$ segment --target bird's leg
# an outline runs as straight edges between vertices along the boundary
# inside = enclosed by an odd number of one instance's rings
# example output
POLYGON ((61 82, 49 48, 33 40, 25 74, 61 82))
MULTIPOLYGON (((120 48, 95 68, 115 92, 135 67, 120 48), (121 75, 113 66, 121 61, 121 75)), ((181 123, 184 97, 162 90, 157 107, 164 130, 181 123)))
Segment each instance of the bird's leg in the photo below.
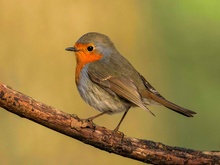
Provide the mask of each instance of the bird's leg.
POLYGON ((102 112, 94 116, 87 118, 87 120, 92 122, 92 121, 98 117, 99 117, 111 111, 105 111, 103 112, 102 112))
POLYGON ((116 128, 115 128, 113 132, 115 133, 113 134, 117 134, 118 131, 120 126, 126 115, 129 109, 125 111, 119 123, 116 128))
POLYGON ((111 111, 106 111, 102 112, 94 116, 90 117, 84 120, 90 123, 94 129, 95 132, 96 126, 93 122, 94 118, 95 120, 96 118, 101 116, 111 111))

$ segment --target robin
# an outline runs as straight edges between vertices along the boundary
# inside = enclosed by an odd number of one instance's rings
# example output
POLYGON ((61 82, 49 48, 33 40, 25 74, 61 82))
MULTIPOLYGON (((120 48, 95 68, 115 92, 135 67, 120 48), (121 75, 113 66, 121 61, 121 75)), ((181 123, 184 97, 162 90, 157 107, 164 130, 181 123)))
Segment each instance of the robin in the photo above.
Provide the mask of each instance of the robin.
POLYGON ((84 101, 97 110, 101 112, 101 113, 95 116, 89 118, 90 121, 104 114, 114 114, 124 112, 124 113, 118 125, 114 130, 114 133, 118 131, 119 127, 122 122, 128 111, 132 107, 140 107, 146 110, 155 116, 147 107, 149 105, 162 105, 178 113, 188 117, 192 117, 197 113, 195 112, 179 106, 167 100, 144 78, 130 63, 127 59, 120 54, 110 39, 106 35, 94 32, 91 32, 84 35, 80 38, 78 40, 73 47, 69 47, 64 50, 70 51, 74 51, 76 56, 76 61, 77 63, 75 73, 75 81, 79 92, 84 101))

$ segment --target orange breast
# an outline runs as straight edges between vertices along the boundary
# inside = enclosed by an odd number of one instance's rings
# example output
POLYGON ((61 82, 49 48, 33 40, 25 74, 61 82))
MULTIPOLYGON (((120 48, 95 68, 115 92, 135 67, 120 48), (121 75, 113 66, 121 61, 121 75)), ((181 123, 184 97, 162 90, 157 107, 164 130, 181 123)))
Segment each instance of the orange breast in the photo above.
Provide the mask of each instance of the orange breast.
POLYGON ((78 85, 80 74, 81 71, 86 64, 100 60, 103 56, 103 55, 96 53, 96 51, 95 50, 91 52, 88 52, 86 49, 88 45, 82 44, 76 44, 75 47, 76 47, 78 51, 74 54, 76 54, 77 67, 76 65, 75 78, 76 84, 78 85))

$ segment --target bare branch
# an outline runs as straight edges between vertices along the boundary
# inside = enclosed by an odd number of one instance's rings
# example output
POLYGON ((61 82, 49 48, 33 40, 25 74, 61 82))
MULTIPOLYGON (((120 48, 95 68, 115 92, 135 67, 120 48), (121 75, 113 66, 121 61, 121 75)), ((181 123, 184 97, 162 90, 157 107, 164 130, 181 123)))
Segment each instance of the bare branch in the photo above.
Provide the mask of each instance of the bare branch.
POLYGON ((75 115, 71 115, 37 101, 28 96, 16 91, 9 87, 0 83, 0 106, 9 111, 20 116, 28 119, 49 128, 83 142, 105 151, 140 161, 153 164, 220 164, 220 152, 198 151, 177 147, 168 146, 163 144, 159 142, 156 142, 128 137, 120 133, 116 135, 112 131, 107 129, 103 127, 98 126, 90 122, 79 118, 75 115))

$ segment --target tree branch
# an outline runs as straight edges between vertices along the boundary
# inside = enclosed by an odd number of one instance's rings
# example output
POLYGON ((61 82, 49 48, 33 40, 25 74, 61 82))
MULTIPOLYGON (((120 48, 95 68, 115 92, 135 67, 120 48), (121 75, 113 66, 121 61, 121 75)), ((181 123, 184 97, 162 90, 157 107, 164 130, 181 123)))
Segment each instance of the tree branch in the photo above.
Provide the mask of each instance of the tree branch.
POLYGON ((168 146, 163 144, 159 142, 156 142, 128 137, 121 133, 115 135, 112 131, 107 129, 103 127, 98 126, 90 122, 79 118, 75 115, 71 115, 37 101, 28 96, 16 91, 9 87, 0 83, 0 106, 8 111, 38 123, 44 126, 66 135, 90 145, 105 151, 140 161, 153 164, 220 164, 220 152, 210 152, 198 151, 177 147, 168 146))

